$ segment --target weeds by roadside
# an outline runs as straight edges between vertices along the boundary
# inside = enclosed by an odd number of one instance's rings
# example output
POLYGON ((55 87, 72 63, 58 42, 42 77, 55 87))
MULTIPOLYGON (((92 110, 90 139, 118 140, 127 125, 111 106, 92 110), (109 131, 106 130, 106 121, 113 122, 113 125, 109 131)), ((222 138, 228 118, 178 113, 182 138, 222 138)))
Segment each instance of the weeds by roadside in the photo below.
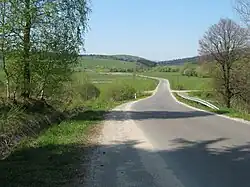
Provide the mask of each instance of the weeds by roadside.
POLYGON ((179 96, 175 93, 173 93, 176 98, 180 101, 194 107, 208 111, 213 112, 218 114, 222 114, 230 117, 239 118, 243 119, 248 120, 250 121, 250 114, 242 112, 240 112, 234 109, 229 109, 225 107, 220 106, 220 108, 219 110, 215 110, 205 106, 196 102, 185 99, 179 96))

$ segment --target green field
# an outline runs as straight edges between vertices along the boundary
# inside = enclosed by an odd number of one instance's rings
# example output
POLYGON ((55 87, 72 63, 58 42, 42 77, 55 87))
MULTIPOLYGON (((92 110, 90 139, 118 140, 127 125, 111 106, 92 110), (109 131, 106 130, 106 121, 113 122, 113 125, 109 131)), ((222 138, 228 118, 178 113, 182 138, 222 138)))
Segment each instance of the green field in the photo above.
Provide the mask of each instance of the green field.
POLYGON ((132 78, 131 74, 125 75, 127 74, 119 74, 105 73, 89 72, 77 72, 73 74, 75 75, 73 76, 78 76, 79 79, 82 76, 86 76, 90 79, 94 81, 110 80, 121 79, 130 79, 132 78))
POLYGON ((178 72, 174 73, 170 72, 147 72, 142 74, 144 75, 156 77, 164 78, 169 80, 171 87, 171 89, 175 90, 206 90, 210 88, 211 82, 211 78, 207 78, 191 77, 180 75, 180 73, 178 72))
POLYGON ((116 60, 108 59, 101 59, 89 57, 81 57, 80 64, 80 68, 84 69, 88 69, 103 70, 113 68, 122 68, 127 69, 134 68, 136 64, 134 63, 136 62, 128 62, 116 60))
POLYGON ((140 77, 136 76, 136 77, 131 76, 133 75, 119 74, 120 75, 112 74, 102 74, 91 72, 78 72, 73 75, 78 80, 84 78, 82 77, 86 77, 90 80, 100 89, 101 93, 103 93, 110 89, 111 87, 116 85, 117 84, 126 84, 130 85, 135 88, 138 92, 149 91, 150 91, 154 90, 158 83, 158 81, 156 80, 140 77))
POLYGON ((133 75, 119 74, 120 75, 112 74, 101 74, 93 72, 78 72, 73 74, 73 76, 78 79, 81 79, 82 77, 86 77, 92 81, 94 81, 94 84, 103 87, 109 87, 110 84, 106 84, 109 83, 117 83, 121 82, 126 83, 133 86, 137 89, 141 91, 146 91, 153 90, 156 86, 158 81, 151 79, 140 77, 136 76, 136 77, 131 76, 133 75), (104 81, 104 83, 101 82, 104 81))

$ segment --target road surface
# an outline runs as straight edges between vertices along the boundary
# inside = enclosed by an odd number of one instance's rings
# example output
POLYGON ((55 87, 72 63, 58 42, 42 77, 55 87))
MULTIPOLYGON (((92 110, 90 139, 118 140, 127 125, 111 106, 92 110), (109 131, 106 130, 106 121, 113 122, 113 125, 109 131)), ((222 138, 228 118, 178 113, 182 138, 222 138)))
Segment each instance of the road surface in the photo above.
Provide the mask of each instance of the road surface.
POLYGON ((157 90, 155 94, 149 98, 135 102, 131 102, 118 107, 108 115, 100 139, 100 146, 93 156, 89 176, 86 180, 85 186, 122 187, 130 187, 134 186, 143 187, 236 187, 250 187, 250 125, 224 118, 213 114, 200 111, 189 108, 177 102, 170 94, 168 80, 161 79, 157 90))

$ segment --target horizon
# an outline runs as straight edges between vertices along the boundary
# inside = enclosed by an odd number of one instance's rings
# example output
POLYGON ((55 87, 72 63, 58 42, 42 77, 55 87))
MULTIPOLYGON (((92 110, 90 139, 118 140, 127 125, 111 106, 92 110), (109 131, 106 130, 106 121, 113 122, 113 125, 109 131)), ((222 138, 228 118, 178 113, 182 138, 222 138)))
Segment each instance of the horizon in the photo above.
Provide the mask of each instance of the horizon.
POLYGON ((79 54, 82 55, 96 55, 111 56, 116 56, 121 55, 132 56, 146 59, 147 60, 153 61, 155 62, 170 61, 180 59, 191 58, 195 57, 199 57, 201 55, 190 56, 180 57, 171 59, 159 60, 152 60, 141 56, 126 54, 108 54, 102 53, 104 54, 100 53, 85 53, 83 54, 79 54))
POLYGON ((234 0, 221 0, 220 2, 213 0, 206 2, 198 0, 188 0, 171 1, 159 0, 156 4, 148 0, 141 0, 135 1, 131 0, 115 2, 108 0, 104 2, 96 0, 92 0, 92 13, 90 14, 89 29, 85 36, 84 54, 103 54, 107 55, 122 54, 137 56, 154 61, 161 61, 198 56, 198 42, 210 26, 217 23, 222 18, 229 18, 234 20, 239 23, 239 17, 233 8, 233 4, 234 0))

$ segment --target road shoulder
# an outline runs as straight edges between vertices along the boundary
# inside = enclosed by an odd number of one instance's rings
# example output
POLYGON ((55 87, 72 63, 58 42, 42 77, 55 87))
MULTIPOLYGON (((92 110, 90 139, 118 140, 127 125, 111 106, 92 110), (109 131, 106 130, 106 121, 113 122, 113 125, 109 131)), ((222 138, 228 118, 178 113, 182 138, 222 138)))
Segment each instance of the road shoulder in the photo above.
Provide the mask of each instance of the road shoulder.
POLYGON ((180 182, 174 175, 172 171, 168 169, 168 167, 163 159, 157 154, 152 145, 145 137, 142 131, 139 129, 134 121, 130 119, 131 106, 139 102, 138 100, 134 102, 130 102, 120 106, 111 111, 106 117, 101 134, 98 138, 98 142, 99 146, 93 154, 89 170, 88 177, 84 180, 86 181, 84 186, 122 186, 126 187, 133 186, 143 186, 147 187, 156 186, 162 187, 167 185, 174 186, 183 186, 180 182), (119 115, 124 115, 121 119, 119 115))

